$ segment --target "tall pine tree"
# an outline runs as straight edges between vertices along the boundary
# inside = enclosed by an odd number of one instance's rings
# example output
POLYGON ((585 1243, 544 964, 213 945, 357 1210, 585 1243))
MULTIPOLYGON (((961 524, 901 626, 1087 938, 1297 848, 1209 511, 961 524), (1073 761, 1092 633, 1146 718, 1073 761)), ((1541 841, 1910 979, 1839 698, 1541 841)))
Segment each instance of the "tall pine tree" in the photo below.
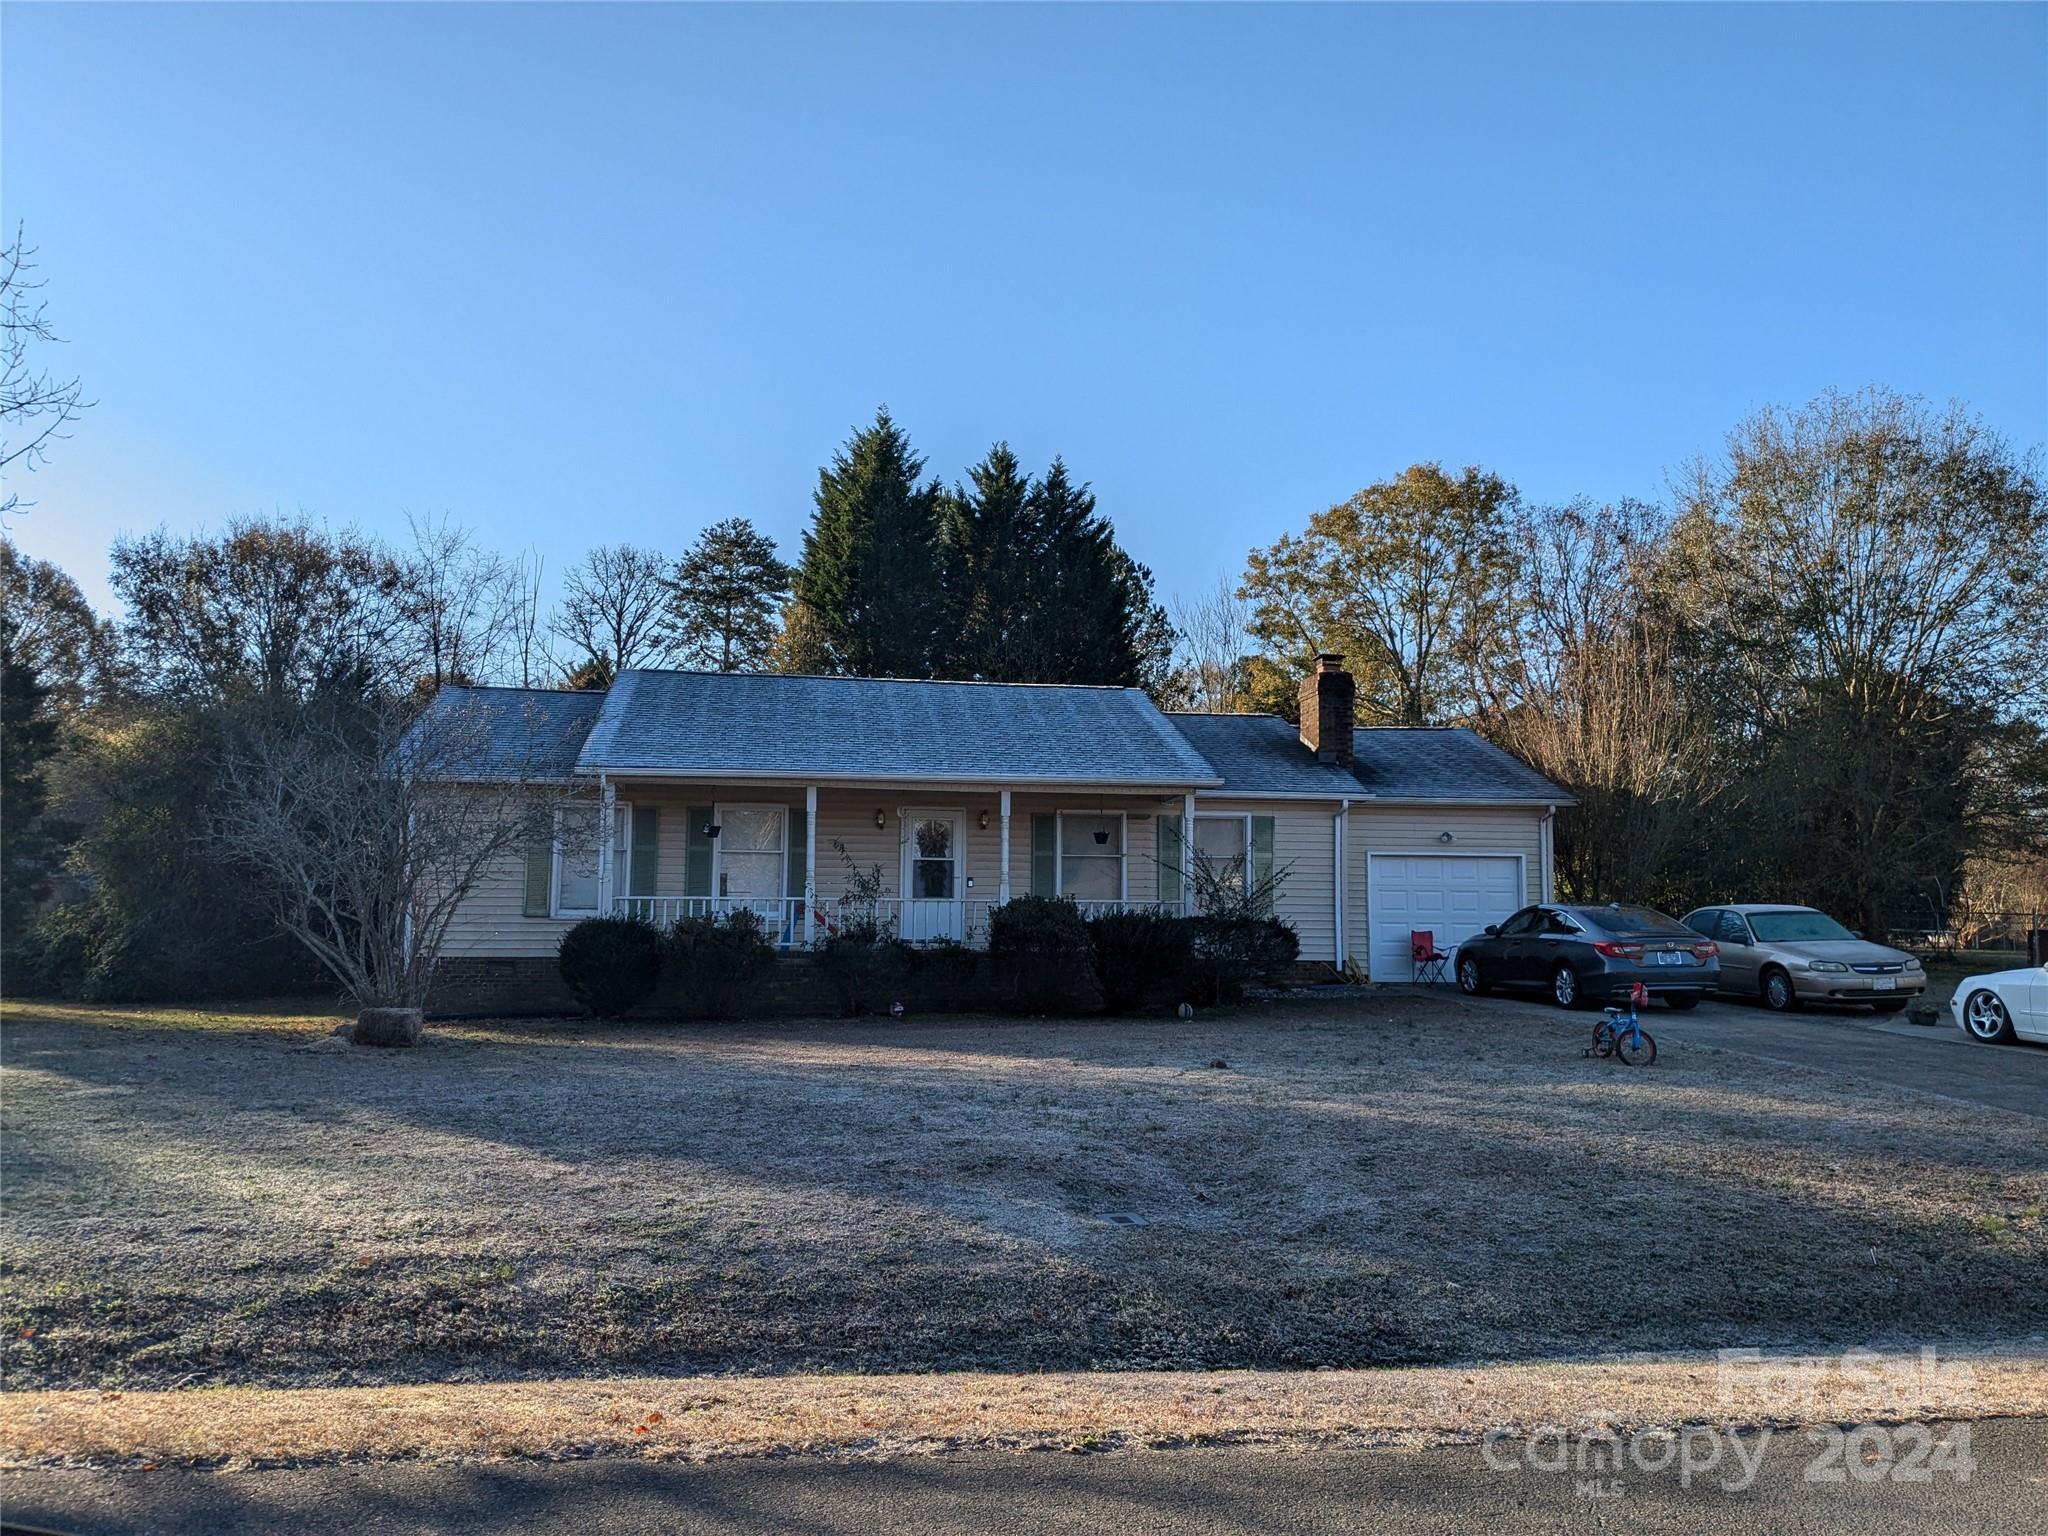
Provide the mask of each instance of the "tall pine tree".
POLYGON ((969 472, 968 484, 947 497, 942 522, 947 551, 950 633, 942 639, 941 673, 957 677, 1010 680, 1015 667, 1009 653, 1032 607, 1033 484, 1006 443, 998 443, 969 472))
POLYGON ((1096 500, 1086 484, 1072 482, 1062 460, 1055 458, 1047 473, 1032 488, 1021 549, 1025 560, 1027 601, 1006 642, 997 675, 1007 680, 1059 683, 1134 685, 1141 681, 1135 634, 1139 622, 1131 607, 1132 587, 1109 523, 1095 513, 1096 500))
POLYGON ((745 518, 736 516, 707 527, 678 562, 670 584, 670 618, 678 654, 687 665, 725 672, 762 670, 768 663, 777 632, 777 614, 789 590, 791 571, 777 556, 775 544, 745 518))
POLYGON ((884 408, 873 425, 856 433, 820 474, 812 528, 805 534, 802 559, 794 580, 794 595, 816 621, 824 664, 833 671, 852 675, 930 677, 941 658, 941 638, 949 629, 949 604, 938 528, 941 488, 919 483, 925 465, 884 408))

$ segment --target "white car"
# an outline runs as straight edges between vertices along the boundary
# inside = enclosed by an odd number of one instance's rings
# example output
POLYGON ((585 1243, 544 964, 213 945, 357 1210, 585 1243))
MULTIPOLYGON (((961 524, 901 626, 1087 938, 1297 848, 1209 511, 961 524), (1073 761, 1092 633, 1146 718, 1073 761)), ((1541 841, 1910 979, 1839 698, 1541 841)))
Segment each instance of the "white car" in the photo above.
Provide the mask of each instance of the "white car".
POLYGON ((1950 1007, 1958 1027, 1973 1040, 1985 1043, 2009 1042, 2015 1038, 2048 1041, 2048 966, 2036 966, 1970 977, 1957 987, 1950 1007))

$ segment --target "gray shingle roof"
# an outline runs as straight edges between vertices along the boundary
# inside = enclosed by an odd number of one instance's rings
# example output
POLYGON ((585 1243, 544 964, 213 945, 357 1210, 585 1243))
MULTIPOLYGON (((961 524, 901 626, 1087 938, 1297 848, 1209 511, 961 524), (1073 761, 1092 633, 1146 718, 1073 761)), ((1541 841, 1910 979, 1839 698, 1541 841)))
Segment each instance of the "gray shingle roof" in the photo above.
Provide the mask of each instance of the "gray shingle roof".
POLYGON ((1573 797, 1512 755, 1465 728, 1366 728, 1355 731, 1356 778, 1375 797, 1469 802, 1502 801, 1566 805, 1576 803, 1573 797))
POLYGON ((1352 772, 1319 763, 1300 741, 1296 726, 1273 715, 1175 714, 1167 716, 1225 779, 1224 792, 1322 797, 1348 795, 1451 802, 1508 801, 1535 804, 1571 804, 1573 798, 1513 756, 1463 728, 1361 728, 1354 733, 1356 767, 1352 772))
POLYGON ((935 779, 1027 783, 1213 785, 1219 777, 1140 690, 1132 689, 629 670, 620 676, 577 761, 580 769, 738 777, 935 779))
POLYGON ((1345 769, 1320 763, 1300 741, 1297 726, 1275 715, 1173 713, 1166 716, 1224 779, 1224 794, 1234 790, 1247 793, 1360 796, 1360 783, 1345 769))
POLYGON ((1447 802, 1573 803, 1573 797, 1509 754, 1465 729, 1360 728, 1353 773, 1314 761, 1293 725, 1273 715, 1162 714, 1136 689, 642 671, 628 671, 608 693, 450 687, 437 696, 407 745, 436 738, 437 772, 483 777, 565 777, 575 771, 742 778, 911 779, 1028 783, 1183 785, 1257 794, 1329 797, 1346 795, 1447 802))
POLYGON ((410 756, 425 756, 428 770, 436 776, 494 779, 567 779, 607 697, 600 692, 445 686, 409 733, 403 750, 410 756))

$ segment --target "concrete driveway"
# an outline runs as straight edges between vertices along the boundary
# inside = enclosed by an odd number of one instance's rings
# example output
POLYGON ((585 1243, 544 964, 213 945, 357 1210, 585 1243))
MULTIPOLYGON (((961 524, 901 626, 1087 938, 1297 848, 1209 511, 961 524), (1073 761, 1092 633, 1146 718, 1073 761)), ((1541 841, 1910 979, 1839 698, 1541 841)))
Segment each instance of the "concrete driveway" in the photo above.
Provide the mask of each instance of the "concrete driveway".
MULTIPOLYGON (((1779 1015, 1747 1002, 1712 998, 1689 1012, 1675 1012, 1653 1003, 1643 1017, 1661 1052, 1692 1048, 1736 1050, 1760 1059, 1777 1060, 2048 1119, 2048 1048, 2031 1044, 1984 1046, 1966 1039, 1944 1012, 1939 1026, 1907 1023, 1904 1015, 1878 1016, 1864 1010, 1811 1010, 1779 1015)), ((1555 1021, 1583 1020, 1589 1035, 1596 1012, 1565 1013, 1538 998, 1496 994, 1473 1000, 1454 993, 1476 1007, 1555 1021)))

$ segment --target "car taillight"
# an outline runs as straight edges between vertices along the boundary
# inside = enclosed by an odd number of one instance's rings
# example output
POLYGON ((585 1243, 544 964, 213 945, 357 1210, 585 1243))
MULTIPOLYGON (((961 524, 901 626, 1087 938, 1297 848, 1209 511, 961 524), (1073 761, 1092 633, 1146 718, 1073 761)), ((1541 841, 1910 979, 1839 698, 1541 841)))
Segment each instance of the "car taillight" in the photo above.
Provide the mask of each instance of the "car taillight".
POLYGON ((1595 941, 1593 947, 1598 953, 1607 958, 1640 959, 1644 953, 1644 946, 1639 943, 1622 943, 1611 941, 1595 941))
POLYGON ((1693 945, 1692 952, 1695 957, 1702 961, 1714 958, 1718 955, 1718 944, 1711 941, 1703 941, 1693 945))

